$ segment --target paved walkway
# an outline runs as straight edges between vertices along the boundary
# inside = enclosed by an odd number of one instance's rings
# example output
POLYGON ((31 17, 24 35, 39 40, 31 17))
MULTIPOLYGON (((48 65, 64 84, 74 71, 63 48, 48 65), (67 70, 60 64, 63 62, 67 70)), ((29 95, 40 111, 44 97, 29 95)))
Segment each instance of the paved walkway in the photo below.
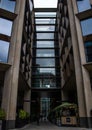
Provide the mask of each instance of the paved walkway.
POLYGON ((81 128, 73 127, 60 127, 53 124, 49 122, 40 122, 40 124, 38 127, 37 123, 32 123, 22 128, 18 129, 12 129, 15 130, 92 130, 92 129, 81 128))

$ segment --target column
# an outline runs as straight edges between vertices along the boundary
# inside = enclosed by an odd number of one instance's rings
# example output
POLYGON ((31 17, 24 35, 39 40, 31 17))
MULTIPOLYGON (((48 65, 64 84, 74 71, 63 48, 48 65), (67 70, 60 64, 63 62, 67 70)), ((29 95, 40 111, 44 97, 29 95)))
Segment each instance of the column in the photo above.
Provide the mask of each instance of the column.
POLYGON ((79 49, 78 44, 77 33, 75 23, 74 14, 72 4, 72 0, 67 0, 68 12, 69 12, 70 28, 71 33, 72 41, 73 50, 74 58, 75 74, 76 78, 77 94, 78 99, 79 115, 80 121, 80 125, 81 127, 85 127, 87 126, 86 113, 87 115, 86 110, 85 101, 84 90, 84 86, 83 82, 82 71, 80 57, 79 49))
POLYGON ((24 13, 25 9, 25 4, 26 0, 16 0, 16 4, 15 13, 18 14, 15 20, 14 21, 12 32, 10 47, 9 54, 9 58, 8 63, 12 65, 10 69, 6 72, 5 77, 4 86, 3 95, 2 104, 2 108, 5 109, 6 113, 6 130, 10 128, 14 128, 15 127, 16 113, 17 97, 18 86, 19 70, 20 61, 21 47, 22 36, 23 26, 24 13))
MULTIPOLYGON (((87 119, 87 123, 88 123, 87 127, 92 127, 92 118, 91 115, 92 105, 91 101, 92 103, 92 93, 90 79, 89 73, 83 65, 84 64, 86 63, 86 59, 85 52, 84 43, 83 39, 82 34, 80 23, 80 20, 76 17, 75 17, 76 31, 77 29, 78 42, 79 50, 81 62, 82 73, 83 81, 84 96, 84 98, 86 109, 86 114, 85 118, 87 119)), ((78 12, 76 4, 76 1, 74 0, 72 0, 73 7, 74 11, 74 14, 77 14, 78 12)))
POLYGON ((30 114, 30 108, 31 110, 30 104, 31 94, 31 90, 29 90, 25 92, 24 97, 24 110, 30 114))

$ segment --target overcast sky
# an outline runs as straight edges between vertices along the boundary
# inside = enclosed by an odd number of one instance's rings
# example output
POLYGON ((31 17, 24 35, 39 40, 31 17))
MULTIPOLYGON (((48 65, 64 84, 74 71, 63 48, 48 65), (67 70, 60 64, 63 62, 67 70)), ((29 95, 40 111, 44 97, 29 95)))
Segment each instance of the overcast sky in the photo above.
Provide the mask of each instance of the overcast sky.
POLYGON ((56 8, 57 6, 57 0, 34 0, 34 7, 37 8, 56 8))

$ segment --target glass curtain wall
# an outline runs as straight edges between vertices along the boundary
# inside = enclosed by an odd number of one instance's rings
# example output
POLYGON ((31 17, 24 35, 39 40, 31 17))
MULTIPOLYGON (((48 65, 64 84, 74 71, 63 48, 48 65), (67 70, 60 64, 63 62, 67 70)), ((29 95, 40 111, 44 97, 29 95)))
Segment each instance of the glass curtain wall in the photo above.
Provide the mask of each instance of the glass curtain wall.
POLYGON ((56 33, 55 29, 56 23, 56 12, 35 12, 35 17, 36 33, 36 40, 34 44, 33 45, 33 57, 32 78, 32 87, 43 88, 55 88, 60 87, 60 84, 57 85, 57 78, 59 82, 60 76, 60 72, 59 55, 59 49, 58 42, 55 41, 59 40, 55 38, 55 33, 56 33))

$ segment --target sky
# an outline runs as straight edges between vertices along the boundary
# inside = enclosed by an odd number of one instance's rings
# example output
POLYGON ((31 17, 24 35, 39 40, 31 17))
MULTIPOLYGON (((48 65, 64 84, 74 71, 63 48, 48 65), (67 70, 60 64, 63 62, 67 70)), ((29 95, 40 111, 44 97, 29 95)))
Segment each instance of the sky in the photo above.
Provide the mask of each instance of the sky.
POLYGON ((56 8, 57 6, 57 0, 34 0, 34 7, 37 8, 56 8))

